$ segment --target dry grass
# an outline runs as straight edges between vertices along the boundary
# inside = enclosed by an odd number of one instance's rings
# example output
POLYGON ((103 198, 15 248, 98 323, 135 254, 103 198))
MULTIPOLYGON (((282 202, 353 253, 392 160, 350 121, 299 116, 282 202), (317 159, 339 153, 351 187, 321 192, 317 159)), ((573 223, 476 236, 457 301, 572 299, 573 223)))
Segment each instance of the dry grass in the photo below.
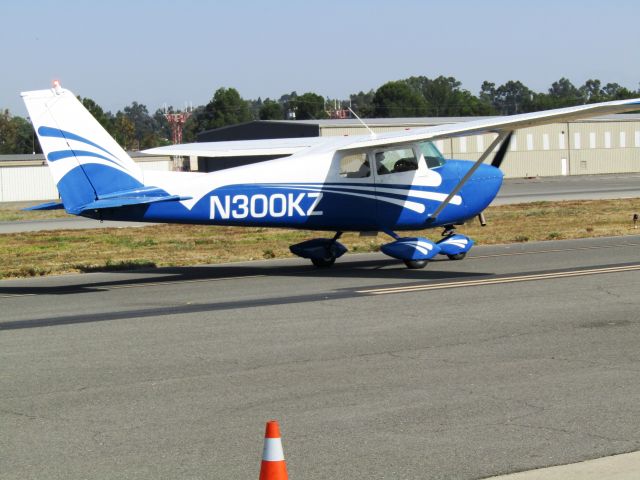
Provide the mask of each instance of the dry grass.
POLYGON ((29 220, 59 218, 63 217, 67 215, 64 210, 25 211, 21 209, 46 202, 13 202, 11 203, 0 203, 0 222, 4 221, 7 222, 29 220))
MULTIPOLYGON (((74 272, 222 263, 232 261, 286 257, 291 256, 287 246, 307 239, 331 234, 305 231, 246 228, 174 225, 157 225, 141 228, 49 231, 0 235, 0 277, 19 277, 74 272)), ((491 207, 485 212, 489 226, 482 228, 475 221, 459 228, 459 232, 474 238, 478 244, 489 244, 635 234, 640 230, 634 230, 631 219, 634 212, 640 212, 640 199, 587 201, 547 202, 491 207)), ((362 237, 350 232, 340 239, 353 252, 377 251, 380 245, 389 241, 388 236, 362 237)), ((428 237, 438 240, 440 230, 427 232, 428 237)), ((424 236, 425 232, 406 232, 405 236, 419 235, 424 236)), ((25 212, 30 215, 36 212, 25 212)))

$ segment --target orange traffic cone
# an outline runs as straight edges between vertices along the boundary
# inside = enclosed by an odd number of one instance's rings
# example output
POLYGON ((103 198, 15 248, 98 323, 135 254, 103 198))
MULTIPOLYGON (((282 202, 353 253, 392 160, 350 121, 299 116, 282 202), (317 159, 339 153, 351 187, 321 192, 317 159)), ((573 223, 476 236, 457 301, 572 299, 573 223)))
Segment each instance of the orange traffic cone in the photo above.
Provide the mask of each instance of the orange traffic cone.
POLYGON ((288 477, 281 440, 279 427, 277 421, 273 420, 267 422, 265 436, 263 453, 259 480, 288 480, 288 477))

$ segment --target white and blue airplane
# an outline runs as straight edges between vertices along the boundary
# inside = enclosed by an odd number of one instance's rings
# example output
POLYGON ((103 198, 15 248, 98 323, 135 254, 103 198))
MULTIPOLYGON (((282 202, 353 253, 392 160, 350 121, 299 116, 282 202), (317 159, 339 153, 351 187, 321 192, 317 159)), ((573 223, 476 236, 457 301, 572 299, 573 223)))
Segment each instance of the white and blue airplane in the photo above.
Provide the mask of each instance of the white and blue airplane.
POLYGON ((152 149, 147 153, 220 157, 277 155, 281 158, 209 173, 143 171, 78 101, 73 93, 54 82, 53 88, 21 93, 58 189, 62 201, 31 207, 35 209, 64 208, 67 213, 102 220, 290 228, 335 232, 332 237, 309 240, 289 247, 294 254, 309 259, 318 267, 330 266, 348 250, 338 240, 344 231, 387 233, 393 240, 380 247, 383 253, 405 262, 408 268, 422 268, 439 253, 454 260, 463 258, 473 245, 473 240, 455 232, 455 227, 481 214, 499 192, 503 177, 499 167, 505 155, 513 131, 521 128, 640 109, 640 99, 624 100, 450 124, 389 133, 358 136, 301 138, 184 144, 152 149), (434 145, 436 140, 495 132, 497 136, 477 161, 446 160, 434 145), (403 237, 396 232, 437 228, 445 229, 438 243, 422 237, 403 237), (493 154, 492 165, 483 163, 493 154))

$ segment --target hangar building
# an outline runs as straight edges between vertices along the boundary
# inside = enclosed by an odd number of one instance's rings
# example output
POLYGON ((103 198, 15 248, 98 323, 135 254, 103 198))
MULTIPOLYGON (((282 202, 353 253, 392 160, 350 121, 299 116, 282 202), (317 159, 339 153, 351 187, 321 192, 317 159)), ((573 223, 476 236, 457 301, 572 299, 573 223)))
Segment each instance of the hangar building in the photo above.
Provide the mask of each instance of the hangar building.
MULTIPOLYGON (((509 153, 501 167, 507 177, 525 177, 594 174, 607 174, 640 172, 640 114, 624 114, 572 122, 555 124, 519 130, 513 137, 509 153)), ((359 135, 368 134, 366 128, 355 119, 284 121, 258 121, 226 127, 201 133, 197 141, 216 141, 264 138, 359 135)), ((42 155, 0 155, 0 202, 45 200, 57 198, 57 191, 42 155)), ((494 134, 450 139, 434 142, 447 158, 476 160, 493 139, 494 134)), ((478 119, 466 117, 462 118, 410 118, 365 120, 374 132, 387 132, 478 119)), ((215 159, 193 157, 186 163, 191 170, 212 171, 257 161, 253 157, 242 159, 215 159)), ((171 170, 185 163, 169 157, 146 155, 132 151, 133 158, 145 170, 171 170)))
MULTIPOLYGON (((502 166, 506 178, 526 177, 640 172, 640 114, 622 114, 548 125, 520 130, 513 136, 509 152, 502 166)), ((203 132, 198 135, 198 142, 292 137, 366 135, 369 131, 356 119, 338 119, 340 120, 256 121, 203 132)), ((434 142, 447 158, 476 160, 496 136, 488 134, 468 137, 460 137, 434 142)), ((441 118, 428 118, 369 119, 364 121, 374 132, 378 133, 473 120, 482 117, 441 118)), ((232 161, 235 165, 255 162, 255 158, 223 159, 199 158, 199 171, 212 171, 231 166, 232 161)))

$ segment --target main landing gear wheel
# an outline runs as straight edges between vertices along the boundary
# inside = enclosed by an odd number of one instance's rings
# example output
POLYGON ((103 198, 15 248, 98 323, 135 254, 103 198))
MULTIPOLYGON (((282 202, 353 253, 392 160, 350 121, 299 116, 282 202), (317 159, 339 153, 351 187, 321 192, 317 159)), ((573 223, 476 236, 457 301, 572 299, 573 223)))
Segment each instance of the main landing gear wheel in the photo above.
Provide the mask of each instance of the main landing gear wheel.
POLYGON ((429 261, 425 260, 404 260, 404 262, 407 268, 412 269, 421 269, 425 267, 429 261))
POLYGON ((290 246, 290 250, 294 255, 311 260, 312 264, 318 268, 326 268, 330 267, 335 263, 336 259, 340 257, 347 252, 347 248, 338 241, 343 232, 337 231, 333 238, 318 238, 309 240, 290 246))
POLYGON ((461 260, 465 258, 467 253, 468 252, 462 252, 462 253, 446 255, 451 260, 461 260))
POLYGON ((314 266, 318 268, 326 268, 330 267, 334 264, 336 260, 336 256, 327 256, 329 257, 321 258, 312 258, 311 260, 314 266))

